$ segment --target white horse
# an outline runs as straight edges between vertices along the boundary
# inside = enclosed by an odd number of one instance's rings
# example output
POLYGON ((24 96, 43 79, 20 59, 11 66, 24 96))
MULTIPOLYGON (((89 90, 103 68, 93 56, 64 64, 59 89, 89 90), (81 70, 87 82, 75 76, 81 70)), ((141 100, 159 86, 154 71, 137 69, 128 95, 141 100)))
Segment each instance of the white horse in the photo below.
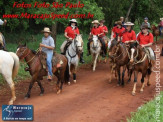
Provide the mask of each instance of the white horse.
POLYGON ((11 100, 9 101, 9 105, 12 105, 13 103, 16 99, 15 92, 15 88, 13 80, 16 75, 18 74, 19 64, 19 60, 18 56, 14 53, 12 52, 8 52, 1 50, 0 51, 0 74, 2 74, 2 75, 9 85, 11 90, 12 96, 11 100))
POLYGON ((92 56, 93 70, 94 72, 96 67, 98 56, 100 55, 101 49, 101 44, 97 36, 95 35, 93 35, 92 40, 94 41, 90 43, 90 51, 92 56))
MULTIPOLYGON (((75 84, 76 82, 76 73, 79 61, 79 56, 81 52, 82 54, 83 47, 83 43, 82 36, 79 34, 78 34, 69 46, 66 51, 66 56, 68 60, 69 70, 70 75, 73 74, 73 80, 75 84)), ((70 81, 68 83, 70 86, 70 81)))

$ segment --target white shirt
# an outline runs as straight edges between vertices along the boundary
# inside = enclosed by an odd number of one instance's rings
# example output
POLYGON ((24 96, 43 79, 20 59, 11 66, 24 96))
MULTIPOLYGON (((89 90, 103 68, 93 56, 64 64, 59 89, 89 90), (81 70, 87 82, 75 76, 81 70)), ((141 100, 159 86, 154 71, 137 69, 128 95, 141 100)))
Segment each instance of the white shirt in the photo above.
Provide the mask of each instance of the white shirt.
POLYGON ((3 25, 4 23, 5 22, 0 19, 0 25, 3 25))

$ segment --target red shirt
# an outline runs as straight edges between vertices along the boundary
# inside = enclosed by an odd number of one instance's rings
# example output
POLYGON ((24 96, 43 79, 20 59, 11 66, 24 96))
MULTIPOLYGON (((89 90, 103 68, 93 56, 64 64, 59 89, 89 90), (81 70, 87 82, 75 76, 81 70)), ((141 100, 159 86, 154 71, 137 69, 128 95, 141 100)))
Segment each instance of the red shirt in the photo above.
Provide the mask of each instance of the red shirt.
POLYGON ((93 35, 97 35, 103 33, 103 31, 101 27, 96 27, 98 28, 93 27, 91 30, 91 34, 93 35))
POLYGON ((76 34, 80 34, 79 31, 79 29, 77 27, 73 30, 71 26, 68 26, 65 30, 66 33, 67 31, 67 36, 73 39, 75 38, 76 34))
POLYGON ((138 38, 137 36, 137 41, 139 41, 139 44, 141 45, 150 44, 148 43, 153 43, 153 35, 154 34, 150 33, 147 35, 142 34, 144 33, 139 33, 138 38))
POLYGON ((161 21, 160 24, 161 27, 163 27, 163 21, 161 21))
POLYGON ((119 29, 116 25, 115 28, 114 26, 112 30, 114 33, 113 37, 115 38, 116 36, 116 34, 121 35, 123 31, 124 33, 125 29, 124 27, 120 28, 119 29))
POLYGON ((131 32, 126 31, 120 35, 118 36, 122 36, 122 41, 123 43, 127 41, 136 40, 136 35, 134 31, 132 29, 131 32))
POLYGON ((102 29, 104 33, 102 36, 102 37, 107 35, 105 33, 104 31, 108 31, 108 28, 105 26, 100 26, 102 29))

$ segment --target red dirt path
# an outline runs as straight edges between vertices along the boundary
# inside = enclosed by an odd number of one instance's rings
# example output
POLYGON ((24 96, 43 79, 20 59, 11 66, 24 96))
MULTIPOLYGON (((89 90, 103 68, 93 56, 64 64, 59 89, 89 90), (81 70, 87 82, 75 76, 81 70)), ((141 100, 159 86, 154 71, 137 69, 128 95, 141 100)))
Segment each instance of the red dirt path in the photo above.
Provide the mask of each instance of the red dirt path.
MULTIPOLYGON (((139 77, 139 81, 137 87, 137 91, 136 96, 132 96, 131 93, 133 85, 133 76, 131 83, 127 84, 123 87, 119 86, 118 88, 116 79, 113 79, 113 83, 109 84, 109 80, 110 70, 108 62, 106 64, 102 63, 98 64, 95 72, 94 73, 89 65, 82 66, 79 70, 77 74, 77 84, 72 83, 70 86, 64 84, 63 91, 60 95, 57 96, 54 82, 50 83, 46 80, 42 81, 43 86, 45 89, 45 93, 43 96, 39 96, 40 90, 37 84, 35 84, 32 90, 30 99, 24 100, 24 96, 27 91, 29 84, 29 80, 23 81, 16 84, 16 91, 17 99, 14 104, 25 105, 34 105, 34 122, 120 122, 121 120, 126 121, 126 117, 130 117, 130 112, 136 111, 138 107, 147 102, 153 98, 155 94, 155 73, 152 73, 151 80, 151 86, 145 86, 143 94, 139 92, 141 86, 140 79, 140 74, 139 77)), ((10 90, 7 84, 0 89, 0 116, 2 116, 1 108, 2 104, 7 104, 9 100, 10 96, 10 90)), ((128 79, 127 74, 125 77, 125 82, 128 79)), ((163 57, 160 57, 160 59, 163 63, 163 57)), ((163 66, 161 66, 161 73, 163 70, 163 66)), ((161 75, 161 80, 163 77, 163 75, 161 75)), ((163 83, 160 84, 163 86, 163 83)))

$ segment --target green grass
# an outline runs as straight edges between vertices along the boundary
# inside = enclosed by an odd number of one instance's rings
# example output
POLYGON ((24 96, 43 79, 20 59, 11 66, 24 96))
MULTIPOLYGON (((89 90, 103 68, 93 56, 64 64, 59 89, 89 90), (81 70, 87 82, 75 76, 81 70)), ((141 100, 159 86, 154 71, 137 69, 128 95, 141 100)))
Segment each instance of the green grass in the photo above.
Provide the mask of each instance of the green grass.
MULTIPOLYGON (((157 102, 156 97, 155 99, 140 107, 138 109, 136 112, 132 112, 131 114, 131 118, 127 118, 127 122, 156 122, 156 117, 155 119, 156 115, 156 100, 157 102)), ((163 90, 160 95, 161 100, 160 101, 160 108, 159 112, 160 110, 160 115, 157 120, 160 120, 160 122, 163 122, 163 90)))

